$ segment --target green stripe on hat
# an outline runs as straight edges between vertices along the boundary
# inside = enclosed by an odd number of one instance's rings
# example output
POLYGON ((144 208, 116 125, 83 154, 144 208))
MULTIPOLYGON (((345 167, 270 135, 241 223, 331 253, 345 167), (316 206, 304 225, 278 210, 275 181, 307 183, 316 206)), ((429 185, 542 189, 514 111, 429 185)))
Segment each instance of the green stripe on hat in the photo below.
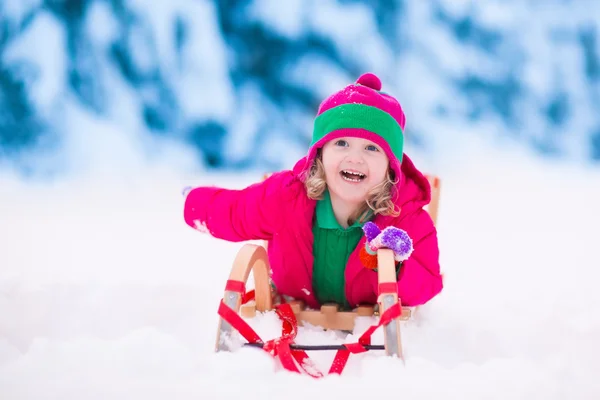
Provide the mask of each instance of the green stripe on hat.
POLYGON ((348 103, 337 106, 326 111, 319 115, 314 122, 313 138, 311 147, 329 133, 339 129, 352 128, 363 129, 375 133, 385 140, 396 157, 401 161, 403 153, 403 133, 401 127, 391 115, 379 108, 362 104, 348 103))

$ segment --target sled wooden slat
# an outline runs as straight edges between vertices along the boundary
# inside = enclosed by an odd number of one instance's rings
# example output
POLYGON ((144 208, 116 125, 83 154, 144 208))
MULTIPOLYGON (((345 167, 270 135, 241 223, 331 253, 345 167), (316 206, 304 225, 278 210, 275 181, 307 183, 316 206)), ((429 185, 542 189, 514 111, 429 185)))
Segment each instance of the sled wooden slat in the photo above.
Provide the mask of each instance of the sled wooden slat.
POLYGON ((240 315, 244 318, 252 318, 256 316, 256 306, 253 304, 245 304, 240 307, 240 315))
POLYGON ((440 180, 437 176, 431 175, 425 175, 430 184, 431 190, 431 199, 430 203, 426 206, 426 210, 431 217, 435 225, 437 225, 437 222, 439 210, 439 204, 440 198, 441 184, 440 180))
MULTIPOLYGON (((296 301, 292 308, 297 318, 300 325, 307 323, 314 326, 319 326, 327 330, 340 330, 351 331, 354 329, 356 318, 361 317, 368 317, 376 315, 373 306, 361 306, 354 310, 350 311, 335 311, 335 308, 328 305, 323 305, 320 310, 307 310, 302 302, 296 301)), ((402 307, 402 313, 401 320, 406 320, 410 319, 412 311, 409 307, 402 307)))

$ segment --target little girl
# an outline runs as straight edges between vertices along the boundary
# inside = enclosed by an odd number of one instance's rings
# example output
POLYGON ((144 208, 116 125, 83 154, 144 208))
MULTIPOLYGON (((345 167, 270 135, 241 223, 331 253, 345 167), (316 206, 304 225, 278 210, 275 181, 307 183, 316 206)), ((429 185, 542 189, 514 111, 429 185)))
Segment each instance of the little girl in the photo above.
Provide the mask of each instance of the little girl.
POLYGON ((314 122, 313 139, 307 156, 297 162, 293 169, 275 173, 262 182, 240 190, 211 187, 196 187, 187 194, 184 209, 184 219, 188 225, 218 238, 230 241, 267 240, 272 279, 278 293, 303 301, 311 308, 317 308, 325 302, 335 302, 346 310, 362 304, 376 304, 378 291, 375 251, 382 246, 394 250, 398 273, 398 294, 404 306, 414 306, 426 303, 442 290, 437 233, 429 214, 422 208, 430 202, 430 187, 428 181, 403 152, 403 135, 405 116, 398 100, 381 91, 381 82, 377 76, 368 73, 323 101, 314 122))

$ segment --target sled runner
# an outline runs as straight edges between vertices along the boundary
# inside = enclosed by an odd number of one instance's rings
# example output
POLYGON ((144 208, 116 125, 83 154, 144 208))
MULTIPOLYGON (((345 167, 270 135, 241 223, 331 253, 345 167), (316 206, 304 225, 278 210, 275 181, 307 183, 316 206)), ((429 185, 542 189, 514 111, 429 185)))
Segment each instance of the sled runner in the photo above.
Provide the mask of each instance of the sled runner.
MULTIPOLYGON (((307 350, 338 350, 329 373, 341 373, 350 354, 373 350, 384 350, 386 355, 403 358, 400 325, 400 321, 409 320, 417 308, 403 307, 397 293, 396 271, 393 250, 380 248, 377 252, 377 270, 379 286, 378 303, 373 305, 362 305, 351 311, 339 311, 338 304, 324 304, 317 310, 308 310, 301 301, 292 300, 288 302, 272 290, 267 252, 264 246, 252 244, 244 244, 236 256, 226 286, 224 296, 218 309, 219 317, 216 345, 216 351, 232 351, 229 339, 236 330, 249 342, 244 345, 262 348, 279 358, 284 368, 297 372, 304 372, 314 377, 324 376, 310 367, 307 350), (354 331, 356 317, 379 316, 378 323, 368 328, 355 343, 346 343, 342 345, 305 346, 294 343, 298 326, 307 323, 329 330, 354 331), (264 342, 245 320, 254 317, 257 312, 265 312, 275 310, 282 322, 282 337, 264 342), (369 341, 372 334, 378 327, 383 327, 384 339, 383 345, 374 345, 369 341), (254 290, 246 292, 246 285, 251 271, 254 279, 254 290)), ((426 210, 437 223, 440 189, 440 180, 434 176, 427 176, 431 187, 431 201, 426 210)))

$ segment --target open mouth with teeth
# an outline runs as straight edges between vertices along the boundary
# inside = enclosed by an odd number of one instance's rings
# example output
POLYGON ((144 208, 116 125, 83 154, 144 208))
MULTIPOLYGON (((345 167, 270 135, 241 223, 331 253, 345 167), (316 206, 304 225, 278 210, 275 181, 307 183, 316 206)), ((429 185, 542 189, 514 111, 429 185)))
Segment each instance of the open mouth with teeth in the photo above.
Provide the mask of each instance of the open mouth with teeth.
POLYGON ((366 175, 359 172, 350 171, 346 170, 341 170, 340 174, 344 180, 351 182, 360 182, 366 178, 366 175))

